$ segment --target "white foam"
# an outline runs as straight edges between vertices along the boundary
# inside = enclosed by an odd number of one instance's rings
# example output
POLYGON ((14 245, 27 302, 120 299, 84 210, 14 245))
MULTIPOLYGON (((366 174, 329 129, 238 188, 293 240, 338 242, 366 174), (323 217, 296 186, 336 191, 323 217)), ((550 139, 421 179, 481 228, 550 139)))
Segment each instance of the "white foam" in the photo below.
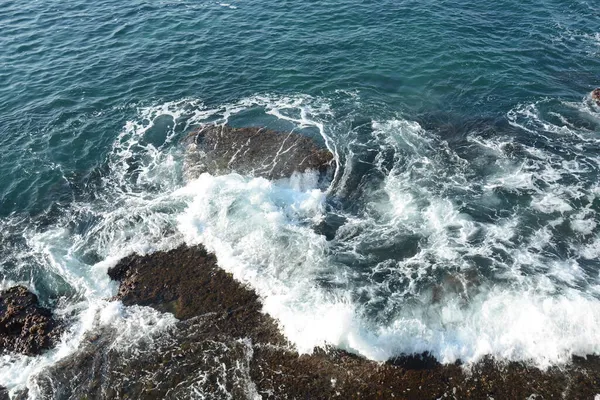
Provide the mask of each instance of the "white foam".
POLYGON ((567 201, 552 193, 546 193, 542 195, 534 197, 531 202, 531 206, 536 209, 544 213, 560 212, 562 213, 573 210, 567 201))
MULTIPOLYGON (((387 325, 374 326, 364 318, 350 298, 326 292, 315 287, 314 277, 327 268, 323 241, 308 229, 297 226, 301 218, 311 219, 322 211, 311 190, 295 191, 285 186, 279 187, 261 179, 250 179, 237 176, 214 177, 205 174, 181 191, 182 195, 191 196, 189 207, 179 218, 179 226, 189 243, 203 243, 216 252, 220 265, 257 290, 263 299, 266 311, 278 318, 287 337, 295 343, 300 351, 310 352, 315 345, 331 344, 349 349, 376 360, 384 360, 401 352, 432 351, 443 363, 459 359, 472 362, 489 353, 508 359, 531 359, 543 366, 567 361, 572 353, 583 354, 600 351, 600 344, 594 333, 600 318, 600 303, 573 290, 558 297, 532 289, 492 289, 472 298, 466 304, 461 298, 450 298, 441 303, 405 308, 387 325), (308 200, 312 206, 301 207, 308 200), (244 219, 238 220, 237 215, 244 215, 244 219)), ((423 212, 431 224, 424 228, 439 236, 449 228, 465 224, 450 204, 437 204, 423 212)), ((555 265, 552 273, 567 281, 576 274, 576 265, 555 265)), ((431 245, 442 259, 455 257, 443 257, 449 243, 434 239, 431 245)), ((461 234, 453 238, 458 242, 466 243, 461 234)), ((506 241, 512 234, 500 234, 506 241)))
POLYGON ((425 309, 414 309, 398 318, 387 327, 382 327, 372 336, 368 348, 361 349, 363 354, 382 360, 400 351, 408 353, 430 351, 442 362, 452 362, 458 359, 472 361, 490 353, 504 359, 533 359, 542 367, 558 362, 566 362, 573 352, 585 354, 599 350, 594 328, 599 321, 600 309, 597 302, 588 300, 577 295, 571 298, 554 299, 526 292, 514 293, 494 290, 470 301, 467 307, 458 299, 446 300, 444 305, 425 309))
POLYGON ((118 302, 97 301, 93 303, 80 304, 76 306, 82 311, 76 323, 69 327, 57 347, 40 356, 35 357, 20 355, 3 355, 0 359, 0 377, 2 377, 2 385, 6 387, 13 393, 24 386, 28 386, 30 398, 41 398, 35 382, 35 376, 49 366, 54 364, 75 352, 80 345, 87 332, 103 327, 112 327, 120 333, 112 344, 113 347, 136 348, 131 344, 137 342, 143 338, 152 338, 172 325, 176 321, 172 315, 159 313, 151 309, 143 307, 133 307, 125 308, 118 302))
MULTIPOLYGON (((545 107, 551 102, 551 99, 546 99, 532 103, 519 105, 507 113, 507 118, 510 124, 533 134, 548 141, 555 139, 574 137, 585 143, 585 142, 598 143, 598 139, 595 130, 590 130, 584 125, 574 123, 565 116, 559 113, 551 111, 544 112, 540 108, 545 107), (549 116, 557 116, 561 123, 559 124, 550 120, 549 116)), ((588 119, 596 124, 600 123, 600 110, 596 104, 591 99, 591 94, 587 94, 582 102, 573 102, 563 101, 558 104, 561 106, 579 111, 583 115, 587 115, 588 119)))
POLYGON ((223 7, 231 9, 237 9, 237 6, 235 6, 229 3, 217 3, 222 7, 223 7))
MULTIPOLYGON (((259 179, 250 179, 233 175, 215 177, 205 174, 178 193, 189 198, 188 208, 179 218, 179 228, 189 243, 203 243, 217 254, 221 266, 257 290, 263 300, 265 310, 278 319, 285 334, 303 352, 311 352, 314 346, 329 344, 342 347, 376 360, 384 360, 399 353, 430 351, 442 361, 475 361, 487 354, 514 360, 530 359, 542 366, 568 361, 571 354, 598 352, 600 343, 593 334, 600 317, 600 305, 596 300, 574 290, 556 295, 557 282, 573 285, 585 277, 576 262, 550 263, 543 257, 524 248, 515 254, 513 267, 505 266, 504 277, 514 280, 516 287, 480 289, 467 300, 451 295, 439 303, 427 304, 427 297, 419 297, 424 303, 413 304, 399 297, 395 308, 400 310, 388 324, 375 323, 365 315, 352 296, 353 290, 366 290, 375 293, 376 289, 347 287, 347 291, 329 291, 316 284, 317 277, 333 274, 326 242, 299 221, 321 219, 323 194, 307 186, 291 188, 284 181, 275 184, 259 179), (529 265, 543 269, 555 282, 543 275, 530 277, 523 275, 522 268, 529 265)), ((366 235, 380 234, 375 229, 392 233, 394 224, 427 237, 426 247, 413 257, 395 264, 395 268, 410 270, 419 264, 419 276, 426 280, 426 270, 433 258, 439 268, 470 268, 461 260, 464 254, 492 255, 491 248, 510 248, 519 219, 514 217, 506 223, 486 224, 477 223, 458 211, 453 203, 423 187, 415 187, 406 171, 394 171, 384 183, 392 206, 384 226, 367 219, 350 219, 344 230, 367 229, 347 245, 366 240, 366 235), (470 239, 483 228, 486 234, 484 242, 478 247, 471 246, 470 239), (451 262, 444 267, 443 260, 451 262)), ((435 177, 437 165, 428 157, 430 139, 414 124, 394 121, 386 124, 373 124, 376 130, 395 130, 394 144, 412 153, 415 167, 426 165, 432 170, 418 169, 435 177)), ((540 250, 552 242, 552 232, 545 228, 532 235, 530 248, 540 250)), ((540 212, 571 210, 547 193, 539 202, 540 212)), ((541 175, 545 182, 556 183, 560 175, 553 172, 541 175)), ((332 281, 349 284, 342 267, 332 281)), ((495 185, 513 186, 510 181, 499 179, 495 185)), ((530 179, 523 187, 536 188, 530 179)))
POLYGON ((571 228, 575 231, 587 236, 592 234, 594 230, 597 226, 597 222, 593 218, 586 218, 585 214, 580 213, 576 215, 570 222, 571 228))
POLYGON ((579 252, 583 258, 590 260, 595 260, 600 258, 600 236, 596 236, 594 240, 588 244, 584 245, 579 248, 579 252))
MULTIPOLYGON (((265 310, 280 318, 287 312, 296 313, 297 318, 281 318, 284 330, 304 351, 311 350, 316 342, 307 333, 299 307, 307 314, 307 318, 324 322, 328 318, 321 312, 314 312, 324 294, 312 289, 316 275, 326 269, 325 239, 317 234, 305 223, 319 220, 323 212, 325 193, 312 187, 305 187, 302 183, 314 181, 307 172, 308 179, 295 178, 274 183, 261 178, 248 178, 233 174, 215 177, 205 173, 176 193, 189 198, 188 209, 178 217, 178 227, 189 244, 201 243, 217 254, 220 266, 233 273, 236 279, 249 284, 263 297, 265 310), (301 345, 308 342, 307 347, 301 345)), ((337 314, 331 310, 328 315, 337 314)), ((336 334, 328 331, 327 335, 336 334)), ((331 307, 325 303, 325 308, 331 307)))
MULTIPOLYGON (((578 179, 567 185, 562 180, 589 173, 589 164, 575 160, 567 161, 540 148, 522 145, 528 157, 517 161, 503 150, 512 138, 470 136, 469 141, 496 159, 495 170, 477 179, 467 174, 472 166, 453 152, 448 145, 415 123, 400 118, 373 123, 372 141, 383 151, 394 153, 395 164, 376 193, 364 194, 365 208, 356 214, 339 212, 347 221, 339 230, 335 240, 328 242, 312 228, 326 216, 325 200, 331 189, 321 190, 315 173, 298 174, 275 182, 233 174, 218 176, 204 174, 184 186, 178 168, 182 156, 173 144, 189 126, 208 122, 225 123, 248 108, 261 109, 265 115, 300 128, 316 128, 339 163, 343 140, 353 143, 352 132, 331 133, 337 122, 326 100, 304 96, 281 97, 265 94, 211 109, 193 98, 140 109, 136 118, 125 125, 109 157, 110 174, 105 178, 96 203, 75 203, 56 227, 42 232, 29 227, 24 234, 31 257, 67 282, 79 295, 79 303, 57 311, 76 314, 76 321, 58 349, 36 358, 12 356, 0 364, 0 383, 12 389, 29 382, 29 376, 73 352, 85 334, 101 325, 119 327, 121 334, 114 345, 123 349, 167 330, 174 320, 143 308, 127 308, 103 301, 114 293, 116 284, 109 282, 105 271, 125 255, 172 248, 182 243, 202 244, 216 253, 220 266, 257 291, 267 312, 277 319, 285 335, 303 352, 311 352, 315 346, 335 345, 379 361, 403 353, 430 351, 442 362, 473 362, 488 354, 511 360, 528 360, 542 366, 568 361, 570 355, 600 352, 600 339, 595 334, 600 318, 600 303, 593 293, 600 277, 590 277, 575 260, 548 256, 558 239, 556 229, 566 221, 576 234, 568 244, 578 256, 592 261, 600 256, 597 215, 591 208, 578 209, 573 199, 596 199, 600 189, 583 187, 578 179), (528 198, 527 206, 506 210, 492 222, 480 222, 465 211, 465 204, 490 208, 501 207, 500 191, 528 198), (414 254, 376 258, 382 247, 394 250, 404 236, 419 238, 414 254), (172 118, 174 127, 165 130, 161 143, 147 144, 145 135, 160 118, 172 118), (74 218, 95 220, 90 229, 76 235, 64 228, 74 218), (537 228, 524 226, 528 213, 547 221, 537 228), (103 261, 86 265, 81 254, 94 252, 103 261), (344 258, 368 267, 368 272, 339 261, 344 258), (475 258, 484 259, 489 271, 481 272, 475 258)), ((529 131, 594 140, 568 125, 551 127, 534 104, 508 113, 512 123, 529 131)), ((382 155, 374 160, 374 168, 385 169, 382 155)), ((342 186, 348 175, 333 180, 342 186)))
MULTIPOLYGON (((60 302, 54 312, 60 316, 69 318, 72 324, 62 337, 60 345, 38 357, 12 355, 3 357, 0 367, 0 384, 14 391, 26 385, 32 397, 36 390, 34 377, 38 372, 75 352, 86 333, 104 326, 118 325, 125 348, 139 341, 141 336, 152 336, 153 329, 163 328, 172 317, 151 312, 145 309, 123 308, 117 303, 105 301, 115 293, 116 284, 109 281, 106 270, 123 257, 134 252, 142 254, 152 251, 171 248, 183 240, 172 231, 173 211, 179 206, 171 197, 172 190, 179 186, 180 178, 175 171, 176 148, 168 145, 176 133, 174 128, 166 130, 162 145, 145 143, 145 135, 159 118, 170 117, 175 121, 185 116, 184 110, 190 107, 201 107, 197 101, 185 101, 138 109, 138 119, 127 122, 115 142, 108 162, 110 172, 99 185, 96 202, 76 202, 71 204, 53 225, 43 230, 37 230, 35 221, 10 218, 2 222, 7 235, 12 232, 25 242, 14 250, 13 261, 17 269, 37 269, 48 275, 50 283, 53 276, 58 276, 54 287, 59 293, 67 288, 73 298, 70 302, 60 302), (73 232, 70 228, 82 222, 94 221, 87 230, 73 232), (152 329, 138 329, 153 318, 152 329), (85 260, 100 258, 100 262, 87 264, 85 260), (159 190, 148 191, 147 187, 158 187, 159 190), (131 166, 135 171, 132 177, 131 166)), ((26 284, 35 291, 35 286, 26 284)))

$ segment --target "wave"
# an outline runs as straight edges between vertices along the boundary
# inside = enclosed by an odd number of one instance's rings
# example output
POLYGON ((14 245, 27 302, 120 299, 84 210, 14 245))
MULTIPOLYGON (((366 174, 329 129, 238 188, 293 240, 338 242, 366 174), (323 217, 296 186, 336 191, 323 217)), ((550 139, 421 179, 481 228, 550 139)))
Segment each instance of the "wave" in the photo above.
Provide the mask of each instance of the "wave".
POLYGON ((123 327, 119 342, 134 347, 142 334, 151 337, 172 324, 174 318, 143 308, 124 308, 107 300, 116 291, 105 272, 122 257, 200 243, 216 253, 220 266, 258 292, 266 311, 278 320, 280 327, 300 352, 311 352, 315 346, 337 346, 379 361, 402 354, 428 351, 442 362, 475 362, 488 354, 506 360, 526 360, 541 367, 567 362, 573 354, 600 353, 600 341, 595 333, 600 320, 600 285, 597 258, 600 253, 598 167, 598 110, 588 101, 565 103, 549 100, 517 107, 507 114, 507 123, 493 132, 474 127, 451 138, 387 110, 364 112, 358 94, 339 92, 333 98, 263 95, 212 108, 193 98, 139 109, 116 138, 100 179, 93 183, 93 198, 74 201, 59 214, 36 219, 12 216, 3 220, 5 274, 12 277, 4 285, 28 279, 35 289, 55 293, 57 312, 72 322, 59 347, 40 357, 4 355, 0 364, 0 384, 13 388, 26 384, 34 391, 34 376, 42 369, 76 350, 86 333, 107 325, 123 327), (181 171, 184 150, 179 141, 192 127, 206 123, 259 124, 282 130, 297 130, 318 140, 334 152, 339 169, 328 188, 319 187, 317 175, 307 173, 276 181, 233 174, 218 176, 204 174, 192 181, 184 182, 181 171), (153 327, 148 332, 124 328, 145 323, 153 327))

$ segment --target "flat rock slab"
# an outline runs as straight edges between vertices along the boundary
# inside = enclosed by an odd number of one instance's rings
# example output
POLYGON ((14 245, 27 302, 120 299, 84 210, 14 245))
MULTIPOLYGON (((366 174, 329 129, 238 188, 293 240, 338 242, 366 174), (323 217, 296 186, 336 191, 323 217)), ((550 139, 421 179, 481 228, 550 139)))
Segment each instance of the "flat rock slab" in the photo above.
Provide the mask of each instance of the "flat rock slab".
POLYGON ((35 384, 45 398, 78 399, 140 398, 149 399, 203 398, 268 399, 439 399, 524 399, 528 398, 545 399, 561 398, 592 399, 600 392, 600 361, 599 357, 576 358, 570 366, 542 371, 522 363, 497 363, 490 357, 475 365, 467 373, 460 365, 442 365, 426 355, 402 357, 385 363, 377 363, 341 350, 316 348, 312 355, 299 355, 278 331, 276 320, 262 313, 258 297, 251 289, 235 281, 231 275, 218 268, 215 257, 200 246, 192 248, 182 247, 170 251, 126 258, 110 271, 111 278, 120 280, 119 298, 126 304, 148 305, 160 310, 172 310, 181 320, 161 336, 120 350, 110 345, 116 332, 97 332, 81 346, 80 350, 37 376, 35 384))
POLYGON ((0 351, 16 352, 31 355, 38 354, 54 345, 58 339, 60 334, 57 323, 54 319, 50 310, 39 305, 37 296, 22 286, 16 286, 0 292, 0 351))
POLYGON ((221 175, 235 172, 240 174, 273 179, 289 177, 296 171, 301 172, 313 170, 325 175, 334 167, 333 156, 331 152, 316 145, 314 141, 303 135, 294 132, 284 133, 256 127, 235 128, 227 125, 208 125, 200 128, 189 135, 185 141, 188 145, 184 167, 186 178, 193 179, 206 172, 215 175, 221 175))

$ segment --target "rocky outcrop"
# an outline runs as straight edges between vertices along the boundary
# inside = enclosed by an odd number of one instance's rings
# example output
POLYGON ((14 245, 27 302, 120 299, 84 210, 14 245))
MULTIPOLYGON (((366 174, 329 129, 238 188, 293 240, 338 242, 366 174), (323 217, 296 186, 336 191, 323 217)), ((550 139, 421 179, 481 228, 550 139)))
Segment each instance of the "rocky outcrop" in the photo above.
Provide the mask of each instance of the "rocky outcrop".
POLYGON ((524 398, 593 398, 600 390, 600 358, 574 359, 571 366, 544 371, 519 363, 498 363, 488 358, 466 371, 459 365, 442 365, 428 355, 402 357, 385 363, 376 363, 341 350, 317 349, 310 355, 299 355, 279 332, 276 321, 262 313, 258 296, 250 289, 235 281, 231 275, 218 268, 215 257, 201 247, 181 247, 171 251, 126 258, 110 271, 111 278, 120 280, 119 298, 127 305, 142 304, 174 313, 181 320, 162 335, 124 348, 112 346, 116 331, 102 331, 90 336, 79 352, 67 358, 36 377, 36 386, 44 397, 66 399, 151 398, 320 399, 426 399, 447 398, 451 399, 524 398))
POLYGON ((232 172, 270 179, 277 179, 291 176, 294 171, 303 172, 307 170, 314 170, 326 176, 333 168, 333 156, 327 149, 319 148, 313 140, 303 135, 291 132, 284 133, 256 127, 236 128, 225 125, 207 125, 191 133, 186 140, 188 146, 184 168, 185 174, 188 179, 193 179, 205 172, 215 175, 226 174, 232 172))
POLYGON ((592 91, 591 96, 592 100, 594 100, 599 106, 600 104, 600 88, 597 88, 592 91))
POLYGON ((31 355, 38 354, 54 345, 59 337, 58 323, 54 319, 50 310, 39 305, 37 296, 21 285, 0 292, 0 350, 4 351, 15 352, 31 355))
POLYGON ((216 257, 200 246, 188 248, 184 246, 167 252, 161 252, 141 257, 136 255, 125 258, 107 272, 111 278, 120 282, 119 292, 115 299, 121 300, 125 305, 143 305, 152 307, 160 311, 173 313, 177 319, 187 319, 216 312, 224 317, 223 323, 219 323, 219 328, 236 338, 248 337, 257 342, 277 344, 286 343, 273 320, 260 312, 262 306, 254 292, 245 288, 234 280, 232 276, 218 267, 216 257))

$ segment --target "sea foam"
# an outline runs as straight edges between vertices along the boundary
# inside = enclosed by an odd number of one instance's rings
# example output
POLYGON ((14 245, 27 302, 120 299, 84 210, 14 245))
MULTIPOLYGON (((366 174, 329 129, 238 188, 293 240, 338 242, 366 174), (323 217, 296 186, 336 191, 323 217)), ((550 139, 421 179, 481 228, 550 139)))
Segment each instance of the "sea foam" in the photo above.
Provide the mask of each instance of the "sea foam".
MULTIPOLYGON (((538 146, 509 134, 490 137, 477 131, 467 132, 463 145, 475 149, 476 159, 467 158, 441 137, 400 116, 375 121, 360 129, 349 128, 354 120, 340 120, 329 101, 315 97, 266 95, 247 98, 231 104, 209 108, 193 98, 139 109, 136 117, 125 125, 107 158, 108 172, 97 184, 95 201, 75 201, 55 223, 41 230, 35 221, 10 219, 1 222, 17 240, 11 259, 16 268, 36 268, 58 278, 52 290, 64 290, 68 299, 58 304, 57 312, 73 322, 58 348, 40 357, 4 356, 0 368, 0 383, 14 390, 24 384, 35 390, 35 373, 76 351, 86 333, 104 326, 120 327, 119 346, 132 346, 172 325, 172 317, 141 308, 127 308, 107 301, 117 286, 109 281, 105 271, 126 255, 172 249, 182 243, 203 245, 216 253, 220 266, 259 293, 265 311, 277 319, 284 334, 301 352, 309 353, 317 346, 337 346, 379 361, 402 354, 427 351, 443 362, 474 362, 489 354, 505 360, 527 360, 541 367, 569 361, 571 354, 600 353, 600 338, 595 333, 600 320, 600 277, 581 261, 595 262, 600 253, 597 201, 600 191, 589 175, 597 173, 600 163, 586 149, 599 143, 592 131, 578 125, 568 110, 559 113, 572 123, 558 122, 536 104, 515 107, 506 117, 515 128, 537 136, 538 146), (177 143, 194 126, 206 123, 229 123, 249 109, 278 126, 315 132, 335 155, 338 171, 329 187, 320 186, 317 174, 309 172, 276 181, 235 174, 216 176, 206 174, 186 183, 181 175, 184 148, 177 143), (329 241, 316 229, 332 215, 340 222, 329 241), (147 134, 166 118, 170 120, 158 134, 147 134), (147 331, 133 328, 148 323, 147 331)), ((337 106, 356 107, 361 103, 355 94, 341 94, 337 106)), ((596 113, 585 101, 575 106, 594 120, 596 113)), ((558 108, 574 109, 572 105, 559 104, 558 108)))

